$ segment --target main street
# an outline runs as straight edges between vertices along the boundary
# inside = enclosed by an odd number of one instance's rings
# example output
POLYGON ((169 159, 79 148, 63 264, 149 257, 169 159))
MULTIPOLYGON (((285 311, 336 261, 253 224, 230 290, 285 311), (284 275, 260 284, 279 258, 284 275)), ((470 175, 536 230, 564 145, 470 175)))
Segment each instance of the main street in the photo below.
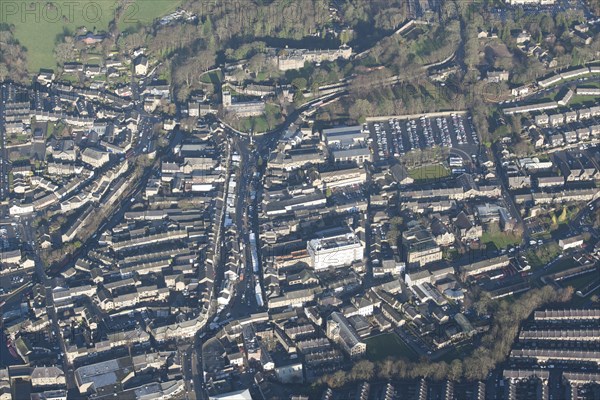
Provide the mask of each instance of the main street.
POLYGON ((2 84, 0 91, 0 201, 5 200, 9 194, 9 181, 8 177, 9 173, 9 166, 8 151, 6 147, 6 135, 4 115, 5 105, 9 97, 7 84, 2 84))
POLYGON ((181 371, 185 386, 186 399, 191 400, 195 400, 198 398, 202 398, 202 396, 198 397, 197 392, 201 385, 200 375, 198 373, 198 367, 199 363, 195 343, 191 343, 190 341, 183 341, 178 343, 177 351, 181 361, 181 371))
MULTIPOLYGON (((238 241, 243 248, 242 255, 242 272, 245 278, 238 283, 234 295, 228 307, 223 310, 221 314, 229 314, 228 319, 240 319, 265 310, 265 306, 258 306, 255 293, 256 282, 262 282, 261 269, 256 275, 253 270, 249 235, 252 230, 258 238, 258 205, 260 201, 262 190, 261 178, 264 167, 271 151, 277 143, 280 137, 292 124, 301 125, 300 114, 302 109, 290 115, 284 124, 274 131, 251 139, 245 135, 241 135, 225 126, 225 131, 232 148, 240 157, 239 174, 236 179, 237 185, 234 223, 238 237, 238 241), (262 158, 262 165, 258 162, 262 158)), ((195 391, 194 395, 188 395, 189 399, 204 399, 201 356, 203 342, 210 336, 206 329, 201 331, 196 335, 193 350, 187 353, 192 362, 192 374, 193 384, 186 389, 193 387, 195 391)), ((217 275, 223 275, 222 268, 216 271, 217 275)))

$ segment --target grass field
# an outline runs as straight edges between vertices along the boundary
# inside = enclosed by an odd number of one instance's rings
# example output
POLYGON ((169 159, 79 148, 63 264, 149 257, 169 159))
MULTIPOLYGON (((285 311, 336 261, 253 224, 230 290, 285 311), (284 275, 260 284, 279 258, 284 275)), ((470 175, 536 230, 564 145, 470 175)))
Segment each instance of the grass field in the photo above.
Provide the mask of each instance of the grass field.
POLYGON ((576 296, 578 295, 573 296, 573 299, 570 304, 575 308, 588 307, 590 306, 591 299, 594 295, 600 297, 600 288, 594 291, 587 296, 585 297, 576 296))
POLYGON ((119 29, 124 30, 134 25, 140 24, 144 25, 152 23, 157 18, 176 10, 181 4, 181 0, 154 0, 150 1, 146 0, 136 0, 130 4, 124 14, 124 18, 119 23, 119 29))
POLYGON ((449 176, 450 172, 446 167, 440 164, 435 164, 433 165, 427 165, 409 170, 408 173, 410 177, 417 181, 420 180, 425 180, 440 179, 449 176))
MULTIPOLYGON (((563 271, 578 265, 577 261, 572 257, 567 256, 562 258, 559 260, 553 263, 551 267, 547 269, 546 274, 551 274, 563 271)), ((546 263, 540 263, 535 257, 530 262, 533 268, 538 268, 546 265, 546 263)), ((565 280, 561 282, 567 282, 570 280, 565 280)))
POLYGON ((561 281, 560 284, 562 287, 572 286, 576 291, 581 289, 588 285, 591 282, 597 278, 596 271, 594 271, 589 273, 581 275, 561 281))
POLYGON ((241 126, 240 130, 244 132, 251 132, 261 133, 267 131, 269 127, 266 118, 263 116, 258 116, 256 117, 248 117, 243 119, 240 125, 241 126))
MULTIPOLYGON (((26 48, 29 68, 29 72, 36 72, 41 68, 54 68, 56 64, 53 52, 56 43, 65 35, 72 35, 79 27, 85 27, 89 30, 99 32, 107 29, 109 23, 114 17, 116 0, 111 0, 49 1, 33 0, 35 1, 14 3, 14 7, 4 13, 2 22, 14 25, 15 38, 26 48)), ((181 0, 158 0, 148 1, 136 0, 128 5, 119 24, 120 29, 134 28, 139 24, 149 24, 156 18, 166 14, 178 7, 181 0)))
POLYGON ((367 348, 367 358, 371 361, 379 361, 389 357, 394 357, 415 358, 416 354, 405 344, 402 341, 395 333, 386 333, 368 339, 366 340, 367 348))
POLYGON ((474 346, 472 342, 464 342, 457 345, 453 347, 448 351, 443 353, 439 358, 435 357, 435 361, 442 361, 450 363, 455 359, 460 359, 464 358, 472 352, 474 346))
POLYGON ((596 97, 590 96, 574 95, 569 103, 569 107, 578 106, 591 106, 595 104, 596 97))
MULTIPOLYGON (((551 242, 534 248, 530 248, 525 255, 530 264, 534 269, 542 267, 557 259, 557 258, 561 252, 560 249, 556 243, 551 242)), ((560 268, 565 269, 571 266, 575 262, 572 257, 566 257, 558 261, 556 261, 552 267, 548 270, 548 273, 560 272, 560 268)))
POLYGON ((238 122, 234 124, 240 131, 246 132, 263 133, 275 129, 282 120, 281 112, 279 106, 268 103, 265 106, 265 114, 258 116, 241 118, 238 122))
POLYGON ((202 75, 199 80, 204 83, 211 83, 216 86, 214 87, 221 85, 221 84, 223 80, 223 73, 219 70, 215 71, 211 71, 202 75))
POLYGON ((511 233, 507 232, 503 232, 493 233, 486 232, 482 234, 481 243, 492 243, 498 249, 505 249, 510 246, 518 244, 521 242, 521 238, 511 233))

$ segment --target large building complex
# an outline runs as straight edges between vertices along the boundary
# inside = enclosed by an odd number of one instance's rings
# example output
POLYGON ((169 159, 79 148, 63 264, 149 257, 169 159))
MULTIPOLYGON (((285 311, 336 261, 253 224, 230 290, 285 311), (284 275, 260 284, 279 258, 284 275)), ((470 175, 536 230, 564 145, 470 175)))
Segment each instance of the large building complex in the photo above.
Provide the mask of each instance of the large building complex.
POLYGON ((355 262, 362 260, 364 255, 364 245, 355 233, 346 233, 337 235, 315 239, 308 241, 307 248, 310 258, 312 267, 317 271, 321 271, 333 267, 348 266, 355 262))

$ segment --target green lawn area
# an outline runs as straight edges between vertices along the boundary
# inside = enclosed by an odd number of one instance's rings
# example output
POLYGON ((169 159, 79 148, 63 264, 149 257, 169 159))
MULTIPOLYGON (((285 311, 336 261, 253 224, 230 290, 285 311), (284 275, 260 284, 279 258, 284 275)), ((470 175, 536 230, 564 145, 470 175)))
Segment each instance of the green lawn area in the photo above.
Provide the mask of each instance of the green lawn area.
POLYGON ((223 79, 223 75, 221 71, 219 70, 217 71, 211 71, 202 75, 199 80, 204 83, 211 83, 214 85, 220 85, 223 79))
POLYGON ((500 232, 494 233, 486 232, 482 234, 481 243, 491 243, 498 249, 504 249, 510 246, 518 244, 522 241, 520 237, 509 232, 500 232))
POLYGON ((591 281, 597 279, 596 271, 584 274, 568 279, 561 281, 560 285, 564 287, 571 286, 575 289, 575 291, 579 290, 590 284, 591 281))
POLYGON ((367 350, 366 354, 368 359, 371 361, 379 361, 389 357, 402 357, 410 359, 415 358, 416 354, 405 344, 402 341, 396 333, 384 333, 370 338, 365 341, 367 345, 367 350))
MULTIPOLYGON (((79 82, 79 78, 76 76, 72 74, 65 74, 61 75, 61 81, 66 81, 72 83, 77 83, 79 82)), ((34 71, 33 69, 32 71, 34 71)))
POLYGON ((136 0, 129 5, 124 14, 124 18, 120 22, 118 27, 122 30, 126 29, 129 27, 139 24, 145 25, 153 22, 157 18, 175 11, 181 4, 181 0, 154 0, 150 1, 144 0, 136 0))
POLYGON ((463 342, 453 347, 447 352, 443 353, 439 358, 435 358, 435 361, 442 361, 450 363, 455 359, 459 358, 460 359, 464 358, 472 352, 474 346, 473 346, 472 342, 463 342))
POLYGON ((252 131, 257 133, 261 133, 267 131, 269 127, 265 116, 258 116, 256 117, 250 117, 246 118, 242 121, 241 126, 243 132, 248 132, 252 131))
POLYGON ((600 81, 589 79, 591 80, 585 81, 577 85, 578 89, 579 87, 584 88, 600 88, 600 81))
POLYGON ((575 295, 569 304, 573 307, 575 308, 588 307, 591 299, 594 295, 600 297, 600 288, 594 291, 587 296, 586 297, 582 297, 575 295))
POLYGON ((265 114, 258 116, 241 118, 238 122, 234 124, 238 129, 244 132, 248 132, 261 133, 275 129, 282 120, 281 113, 279 106, 268 103, 265 106, 265 114))
POLYGON ((576 106, 581 106, 585 105, 589 106, 594 104, 594 100, 597 99, 593 96, 590 96, 574 95, 569 103, 569 107, 576 106))
MULTIPOLYGON (((557 258, 561 251, 556 242, 552 242, 532 248, 526 252, 526 257, 533 269, 538 268, 546 265, 557 258)), ((560 268, 564 269, 568 267, 573 260, 571 256, 566 258, 558 262, 551 268, 553 272, 558 272, 560 268)))
POLYGON ((46 133, 46 137, 48 138, 52 136, 54 132, 56 126, 55 123, 48 123, 48 125, 46 133))
POLYGON ((410 169, 408 173, 410 177, 417 181, 419 180, 423 180, 438 179, 446 177, 450 175, 449 169, 444 166, 440 164, 433 164, 431 165, 426 165, 421 167, 410 169))
MULTIPOLYGON (((563 271, 578 265, 577 261, 573 257, 565 256, 558 261, 553 264, 551 268, 546 271, 546 274, 552 274, 563 271)), ((570 286, 569 280, 565 280, 560 284, 563 286, 570 286), (562 283, 567 283, 563 285, 562 283)), ((546 265, 543 263, 539 265, 531 265, 535 268, 546 265)))
MULTIPOLYGON (((73 35, 77 28, 85 26, 89 30, 99 32, 106 30, 114 15, 116 0, 104 0, 100 1, 84 0, 76 2, 65 2, 33 0, 26 2, 14 3, 17 9, 14 14, 6 12, 2 22, 13 25, 15 37, 27 50, 27 55, 30 72, 36 72, 41 68, 55 68, 55 62, 53 52, 56 43, 63 34, 73 35), (27 7, 28 12, 21 12, 23 7, 27 7)), ((182 1, 176 0, 159 0, 147 1, 137 0, 128 6, 123 14, 123 19, 120 23, 121 29, 149 23, 155 19, 177 8, 182 1)))

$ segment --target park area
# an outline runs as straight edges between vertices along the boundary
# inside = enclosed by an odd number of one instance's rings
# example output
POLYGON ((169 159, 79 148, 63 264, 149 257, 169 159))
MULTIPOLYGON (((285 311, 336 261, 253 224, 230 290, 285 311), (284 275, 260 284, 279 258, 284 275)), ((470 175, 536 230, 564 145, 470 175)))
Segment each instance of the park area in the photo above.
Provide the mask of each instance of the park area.
POLYGON ((384 333, 370 338, 365 341, 367 345, 367 359, 371 361, 381 361, 388 357, 412 359, 415 358, 415 354, 400 338, 396 333, 384 333))
POLYGON ((439 164, 432 164, 410 169, 408 172, 409 176, 416 181, 422 181, 438 179, 444 178, 450 175, 450 170, 443 165, 439 164))
MULTIPOLYGON (((42 68, 55 68, 56 64, 53 52, 55 45, 66 35, 73 35, 78 28, 84 27, 93 32, 101 32, 107 30, 109 23, 114 19, 117 0, 103 0, 95 1, 91 0, 71 1, 46 1, 14 2, 3 7, 3 22, 14 26, 14 35, 21 45, 27 49, 27 57, 30 72, 35 72, 42 68)), ((150 1, 132 0, 124 8, 118 26, 120 30, 134 29, 138 26, 152 23, 155 19, 173 11, 180 5, 180 0, 156 0, 150 1)))

